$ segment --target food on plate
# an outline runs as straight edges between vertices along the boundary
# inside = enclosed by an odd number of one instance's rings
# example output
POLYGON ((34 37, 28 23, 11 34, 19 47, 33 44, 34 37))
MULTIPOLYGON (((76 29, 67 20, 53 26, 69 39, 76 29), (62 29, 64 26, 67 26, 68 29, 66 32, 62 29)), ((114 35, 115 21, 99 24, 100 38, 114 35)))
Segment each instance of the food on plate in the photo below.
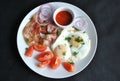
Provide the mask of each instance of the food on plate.
POLYGON ((85 17, 81 16, 79 16, 75 18, 73 22, 73 26, 79 30, 83 32, 85 31, 88 26, 88 23, 85 17))
POLYGON ((63 65, 65 69, 69 72, 74 72, 75 71, 75 67, 73 63, 67 62, 63 62, 63 65))
POLYGON ((47 48, 48 47, 44 45, 34 44, 33 43, 33 48, 37 51, 42 52, 46 50, 47 48))
POLYGON ((33 53, 34 49, 35 50, 39 52, 44 52, 47 48, 47 47, 43 45, 39 45, 35 43, 36 44, 31 45, 30 47, 26 48, 26 53, 24 54, 28 57, 31 57, 33 53))
POLYGON ((73 47, 77 47, 81 46, 81 45, 83 42, 82 36, 81 38, 79 35, 71 35, 73 36, 68 38, 72 39, 70 41, 71 48, 73 45, 73 47))
POLYGON ((38 21, 42 23, 42 22, 46 21, 44 22, 51 22, 52 20, 52 16, 54 11, 54 7, 50 4, 45 4, 41 5, 41 6, 38 12, 39 15, 38 20, 38 21))
POLYGON ((38 64, 38 67, 43 68, 47 66, 48 64, 49 66, 49 62, 50 63, 53 56, 51 51, 46 51, 41 53, 37 56, 37 60, 41 63, 38 64))
POLYGON ((56 55, 60 57, 61 58, 65 58, 67 50, 67 48, 65 44, 61 45, 63 44, 59 45, 54 49, 54 55, 56 55))
POLYGON ((37 56, 37 60, 41 62, 43 62, 51 59, 53 55, 52 54, 50 51, 46 51, 41 53, 37 56))
POLYGON ((57 54, 60 58, 61 56, 62 60, 66 61, 70 61, 75 62, 79 61, 79 59, 82 59, 86 57, 90 49, 90 40, 87 34, 88 33, 79 32, 81 31, 75 31, 77 30, 73 27, 69 27, 69 28, 64 29, 61 33, 60 35, 52 45, 51 48, 52 46, 52 50, 54 50, 54 54, 57 54))
POLYGON ((51 21, 52 16, 54 9, 53 11, 52 5, 48 4, 44 4, 46 5, 42 5, 39 10, 39 11, 34 14, 30 20, 26 25, 24 28, 22 34, 23 32, 23 36, 25 40, 25 41, 29 46, 35 43, 43 45, 43 44, 45 45, 49 45, 54 42, 59 35, 58 32, 60 33, 62 30, 61 28, 57 27, 57 25, 55 25, 52 21, 51 23, 52 19, 51 21))
POLYGON ((50 68, 54 70, 58 68, 60 66, 61 62, 62 62, 60 57, 56 55, 51 59, 50 66, 50 68))
MULTIPOLYGON (((22 32, 23 36, 24 39, 27 45, 29 46, 25 53, 25 54, 27 57, 31 57, 33 53, 34 50, 40 53, 37 54, 38 67, 43 68, 48 66, 52 69, 54 70, 58 68, 62 64, 65 69, 69 72, 74 72, 75 70, 75 63, 83 59, 87 56, 91 46, 90 45, 90 40, 88 35, 85 31, 86 27, 87 29, 88 24, 84 17, 81 16, 76 18, 73 22, 72 26, 67 27, 65 28, 61 28, 53 22, 53 17, 54 9, 52 5, 50 4, 45 4, 40 7, 40 8, 30 19, 30 20, 25 26, 22 32)), ((72 14, 64 10, 57 13, 56 17, 56 21, 61 25, 63 25, 65 26, 71 23, 73 19, 73 18, 72 14)))
POLYGON ((28 57, 31 57, 33 53, 33 49, 34 51, 33 46, 28 47, 30 48, 26 48, 26 53, 24 54, 28 57))
POLYGON ((47 61, 40 62, 38 65, 38 67, 43 68, 49 65, 49 64, 51 60, 45 60, 47 61))
POLYGON ((57 27, 57 26, 51 23, 46 22, 40 23, 39 23, 35 21, 30 20, 23 30, 23 36, 25 40, 26 43, 28 43, 26 44, 30 46, 31 45, 35 43, 43 45, 44 44, 45 45, 49 45, 54 42, 57 37, 59 36, 58 32, 62 31, 62 29, 57 27), (47 39, 47 44, 46 42, 47 39))
POLYGON ((33 44, 34 41, 35 43, 39 41, 41 38, 40 39, 38 32, 39 34, 39 23, 38 25, 35 19, 35 16, 38 14, 34 14, 30 21, 28 22, 24 28, 22 34, 23 32, 23 36, 25 41, 29 46, 33 44))

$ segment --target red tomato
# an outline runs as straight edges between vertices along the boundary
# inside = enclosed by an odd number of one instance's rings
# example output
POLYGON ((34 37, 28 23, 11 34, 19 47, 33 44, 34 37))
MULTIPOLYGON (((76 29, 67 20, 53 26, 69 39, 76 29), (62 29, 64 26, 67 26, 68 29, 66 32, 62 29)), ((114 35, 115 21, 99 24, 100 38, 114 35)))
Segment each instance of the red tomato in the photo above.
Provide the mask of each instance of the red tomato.
POLYGON ((47 52, 43 52, 38 55, 37 59, 38 61, 43 62, 51 59, 52 57, 52 53, 49 51, 45 51, 47 52))
POLYGON ((64 62, 63 65, 65 69, 69 72, 74 72, 75 68, 74 64, 72 64, 68 62, 64 62))
POLYGON ((47 60, 45 61, 44 61, 38 64, 38 67, 43 68, 47 66, 47 64, 48 66, 51 60, 47 60))
POLYGON ((26 51, 25 55, 28 57, 31 57, 33 53, 33 49, 34 51, 33 46, 30 46, 26 51))
POLYGON ((57 56, 54 56, 51 60, 50 64, 50 68, 54 70, 58 68, 60 66, 61 62, 61 58, 57 56))
POLYGON ((46 50, 48 48, 44 45, 42 45, 34 44, 33 46, 36 51, 42 52, 46 50))

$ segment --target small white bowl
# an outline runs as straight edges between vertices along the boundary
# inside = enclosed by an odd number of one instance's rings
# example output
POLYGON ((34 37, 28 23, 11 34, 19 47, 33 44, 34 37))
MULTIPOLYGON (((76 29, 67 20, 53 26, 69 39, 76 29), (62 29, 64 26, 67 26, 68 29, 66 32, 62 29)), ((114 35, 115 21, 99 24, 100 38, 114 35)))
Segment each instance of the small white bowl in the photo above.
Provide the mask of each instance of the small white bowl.
POLYGON ((53 19, 55 23, 58 27, 65 28, 72 26, 72 25, 74 18, 74 14, 72 10, 68 8, 64 7, 59 7, 61 8, 56 9, 53 15, 53 19), (66 11, 69 12, 72 16, 72 22, 71 20, 70 24, 66 25, 60 25, 56 20, 56 15, 60 12, 62 11, 66 11))

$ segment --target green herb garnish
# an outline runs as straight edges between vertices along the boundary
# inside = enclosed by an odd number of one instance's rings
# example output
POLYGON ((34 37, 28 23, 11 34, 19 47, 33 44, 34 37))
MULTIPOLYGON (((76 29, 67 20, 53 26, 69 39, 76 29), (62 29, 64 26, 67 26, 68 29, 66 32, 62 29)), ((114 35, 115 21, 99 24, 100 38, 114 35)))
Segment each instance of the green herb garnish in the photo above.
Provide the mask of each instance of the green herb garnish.
POLYGON ((82 33, 87 33, 85 31, 82 33))
POLYGON ((73 45, 70 45, 70 49, 72 46, 73 45))
POLYGON ((73 56, 76 56, 78 53, 79 52, 73 52, 73 56))
POLYGON ((72 27, 77 31, 81 31, 79 29, 74 26, 72 27))
POLYGON ((47 26, 48 25, 44 24, 40 26, 43 27, 43 28, 47 26))
POLYGON ((51 32, 47 32, 47 34, 51 34, 51 32))
POLYGON ((25 48, 25 50, 28 50, 28 48, 25 48))
POLYGON ((61 49, 60 45, 58 45, 58 48, 61 49))
POLYGON ((34 17, 30 17, 29 20, 32 20, 33 18, 34 17))
POLYGON ((76 64, 72 61, 68 63, 72 64, 76 64))
POLYGON ((74 39, 76 40, 74 41, 79 42, 83 42, 83 39, 79 37, 78 37, 74 39))
POLYGON ((74 35, 71 36, 74 37, 74 35))
POLYGON ((26 40, 24 41, 29 42, 29 39, 27 38, 24 39, 26 40))
POLYGON ((66 52, 64 52, 61 54, 65 56, 66 54, 66 52))
POLYGON ((70 42, 71 38, 72 37, 66 37, 65 40, 68 40, 66 41, 70 42))
POLYGON ((86 43, 82 42, 82 46, 83 45, 86 43))
POLYGON ((58 30, 57 33, 59 36, 61 34, 61 30, 58 30))

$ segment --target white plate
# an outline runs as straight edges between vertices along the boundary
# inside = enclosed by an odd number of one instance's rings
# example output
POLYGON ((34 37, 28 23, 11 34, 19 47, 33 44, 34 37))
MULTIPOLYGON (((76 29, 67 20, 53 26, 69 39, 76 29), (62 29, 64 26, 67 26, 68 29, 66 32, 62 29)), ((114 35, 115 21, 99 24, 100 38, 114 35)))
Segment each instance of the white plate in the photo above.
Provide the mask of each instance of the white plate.
POLYGON ((89 63, 90 63, 93 58, 94 57, 97 46, 97 35, 95 27, 93 23, 87 14, 79 8, 73 5, 67 3, 61 2, 53 2, 49 3, 51 4, 56 8, 63 6, 61 7, 67 7, 73 10, 75 14, 75 16, 82 16, 86 17, 89 26, 86 31, 88 34, 91 41, 91 48, 88 55, 86 57, 75 64, 76 69, 75 72, 71 73, 66 71, 63 67, 62 65, 56 70, 54 70, 54 71, 47 67, 48 68, 44 68, 42 69, 36 66, 37 62, 37 59, 36 61, 35 57, 37 53, 36 54, 35 53, 33 57, 29 58, 28 58, 24 55, 25 53, 25 48, 28 47, 25 42, 23 38, 22 32, 24 27, 25 27, 25 26, 29 21, 32 15, 36 12, 37 12, 40 7, 41 6, 39 6, 35 8, 27 14, 21 23, 18 30, 17 37, 17 45, 19 53, 25 63, 30 69, 39 74, 46 77, 53 78, 64 78, 72 76, 80 72, 86 67, 87 67, 89 63))

